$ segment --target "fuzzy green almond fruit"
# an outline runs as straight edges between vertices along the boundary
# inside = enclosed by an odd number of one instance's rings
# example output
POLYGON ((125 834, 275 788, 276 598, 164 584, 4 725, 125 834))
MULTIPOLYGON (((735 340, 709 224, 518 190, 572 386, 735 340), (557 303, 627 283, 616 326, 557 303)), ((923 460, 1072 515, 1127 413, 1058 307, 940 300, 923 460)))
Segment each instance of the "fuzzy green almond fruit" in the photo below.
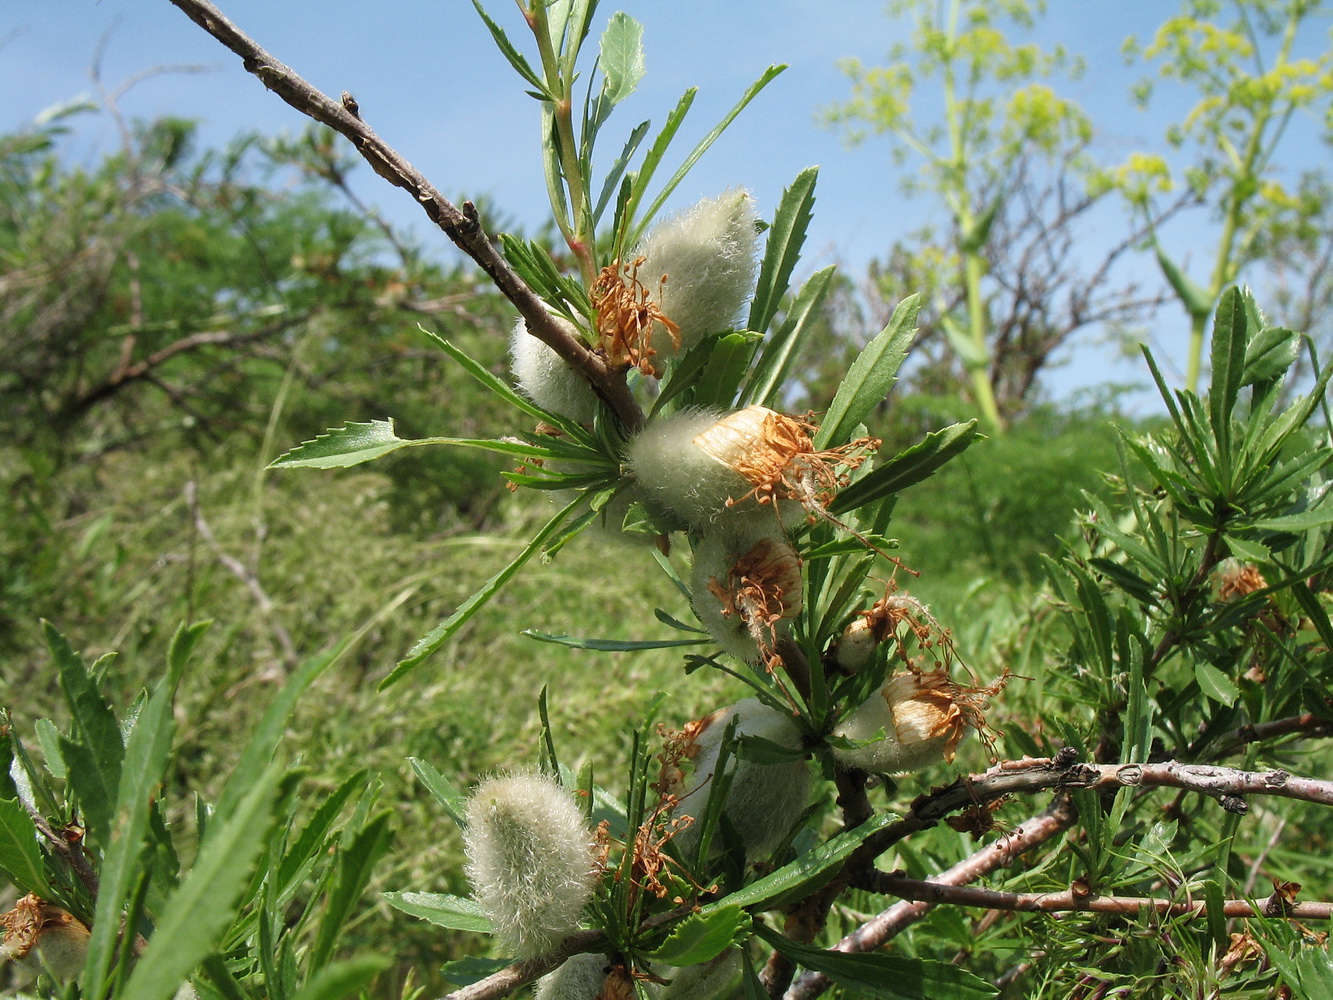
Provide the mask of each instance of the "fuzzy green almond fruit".
POLYGON ((904 672, 893 675, 867 701, 844 717, 833 730, 834 736, 867 744, 851 749, 833 748, 834 756, 840 763, 874 773, 899 774, 920 771, 934 764, 953 761, 957 746, 967 733, 975 714, 971 708, 970 693, 954 684, 944 669, 925 673, 904 672))
MULTIPOLYGON (((510 337, 511 369, 519 390, 538 406, 583 424, 592 423, 596 410, 597 397, 587 380, 548 345, 528 332, 525 321, 520 317, 510 337)), ((558 316, 552 319, 571 336, 582 337, 573 324, 558 316)))
POLYGON ((535 1000, 595 1000, 602 994, 611 963, 607 955, 595 953, 583 953, 571 957, 555 970, 537 980, 534 991, 535 1000))
POLYGON ((735 519, 710 529, 695 545, 691 577, 692 605, 698 619, 722 650, 746 663, 768 665, 776 658, 776 646, 802 608, 803 584, 799 557, 770 515, 758 513, 747 519, 735 519))
POLYGON ((775 525, 780 520, 789 525, 805 516, 805 506, 821 504, 837 477, 826 458, 814 452, 807 423, 758 405, 727 413, 711 409, 687 409, 652 421, 628 443, 626 455, 630 471, 651 501, 698 531, 726 517, 766 514, 775 525))
POLYGON ((668 361, 689 350, 707 335, 732 328, 754 287, 759 236, 758 217, 754 200, 745 189, 737 187, 715 198, 704 198, 680 214, 658 223, 629 257, 643 259, 636 272, 660 312, 676 326, 678 341, 658 322, 650 338, 657 360, 668 361))
POLYGON ((490 920, 497 936, 514 957, 530 958, 550 951, 578 928, 598 877, 593 857, 593 835, 574 797, 553 778, 539 774, 519 773, 488 778, 479 785, 467 802, 464 841, 467 874, 475 897, 490 920))
MULTIPOLYGON (((734 770, 724 812, 740 838, 748 861, 765 860, 784 841, 806 807, 812 783, 811 769, 805 759, 781 763, 763 763, 732 757, 734 770)), ((683 755, 693 763, 693 772, 673 789, 679 801, 673 813, 674 817, 692 816, 696 820, 676 835, 674 841, 687 855, 698 848, 698 818, 706 807, 726 729, 733 718, 737 720, 735 736, 754 736, 795 751, 803 746, 802 731, 791 717, 752 698, 717 711, 691 726, 683 755)), ((713 850, 721 850, 720 837, 712 841, 713 850)))

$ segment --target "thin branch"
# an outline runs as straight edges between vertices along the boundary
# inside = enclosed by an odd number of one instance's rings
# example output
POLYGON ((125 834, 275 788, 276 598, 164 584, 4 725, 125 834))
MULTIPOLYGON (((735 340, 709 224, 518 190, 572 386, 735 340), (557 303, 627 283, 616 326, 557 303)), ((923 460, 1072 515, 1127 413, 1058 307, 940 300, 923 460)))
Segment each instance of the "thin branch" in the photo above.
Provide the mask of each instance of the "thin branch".
POLYGON ((78 842, 72 842, 53 828, 41 812, 20 796, 20 801, 32 820, 39 834, 46 839, 71 868, 94 900, 98 897, 99 880, 78 842))
POLYGON ((491 1000, 506 996, 557 968, 570 957, 588 948, 602 938, 596 931, 582 931, 568 937, 557 950, 545 956, 541 956, 512 964, 484 978, 450 993, 442 1000, 491 1000))
MULTIPOLYGON (((1016 893, 970 886, 953 886, 877 871, 858 887, 913 900, 1018 912, 1086 912, 1107 913, 1130 917, 1149 911, 1168 916, 1207 913, 1206 903, 1201 900, 1180 901, 1151 897, 1104 896, 1071 890, 1051 893, 1016 893)), ((1223 900, 1222 912, 1225 917, 1264 917, 1305 920, 1326 920, 1333 916, 1333 902, 1288 902, 1277 892, 1263 903, 1242 899, 1223 900)))
MULTIPOLYGON (((934 885, 947 886, 967 884, 996 869, 1009 866, 1016 857, 1057 836, 1072 825, 1076 816, 1067 796, 1059 794, 1045 810, 929 881, 934 885)), ((919 900, 896 903, 868 921, 833 946, 833 950, 854 953, 875 950, 913 923, 921 919, 936 905, 936 901, 919 900)), ((813 1000, 833 984, 823 973, 804 972, 785 994, 785 1000, 813 1000)))
POLYGON ((1220 747, 1212 755, 1222 757, 1238 752, 1250 743, 1295 734, 1301 734, 1308 737, 1321 737, 1333 735, 1333 721, 1309 713, 1243 726, 1225 736, 1220 747))
POLYGON ((218 561, 243 583, 254 599, 261 614, 267 621, 282 650, 282 658, 289 672, 295 670, 299 663, 299 658, 290 635, 284 626, 273 618, 273 602, 261 585, 257 575, 236 558, 225 551, 215 537, 197 502, 197 486, 192 479, 184 487, 185 499, 193 515, 194 526, 199 536, 212 548, 218 561))
POLYGON ((1028 794, 1044 790, 1078 788, 1109 791, 1119 787, 1174 787, 1215 797, 1225 810, 1239 812, 1248 811, 1243 796, 1257 794, 1297 799, 1323 805, 1333 805, 1333 782, 1295 776, 1283 771, 1249 772, 1219 766, 1182 764, 1174 761, 1144 764, 1065 764, 1059 759, 1026 759, 999 764, 980 775, 967 777, 918 798, 905 817, 870 837, 849 861, 849 865, 868 856, 877 856, 905 837, 931 826, 953 812, 1015 794, 1028 794))
POLYGON ((483 270, 523 316, 529 332, 548 345, 587 379, 596 393, 607 402, 627 428, 634 430, 643 425, 644 417, 625 380, 625 372, 610 367, 603 356, 590 349, 580 338, 565 331, 531 288, 512 269, 483 230, 475 206, 466 201, 461 210, 446 199, 430 182, 366 124, 355 101, 334 101, 266 51, 234 25, 209 0, 169 0, 187 16, 243 60, 244 67, 293 108, 344 135, 380 176, 411 193, 432 221, 483 270))

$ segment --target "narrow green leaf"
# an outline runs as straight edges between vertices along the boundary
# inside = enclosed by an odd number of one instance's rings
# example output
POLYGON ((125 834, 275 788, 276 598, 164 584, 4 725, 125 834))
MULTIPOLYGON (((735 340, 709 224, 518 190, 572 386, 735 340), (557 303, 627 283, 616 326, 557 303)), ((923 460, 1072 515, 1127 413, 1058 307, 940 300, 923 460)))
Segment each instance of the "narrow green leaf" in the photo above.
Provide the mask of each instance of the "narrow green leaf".
POLYGON ((155 931, 122 993, 137 1000, 169 1000, 195 967, 212 952, 234 916, 233 908, 250 880, 252 868, 266 841, 273 818, 273 809, 284 767, 276 762, 259 775, 227 819, 213 824, 192 868, 163 906, 155 931))
POLYGON ((615 105, 634 92, 645 73, 644 56, 642 41, 643 27, 638 21, 623 12, 616 12, 611 18, 600 40, 600 52, 598 64, 604 77, 603 93, 610 104, 615 105))
POLYGON ((646 957, 672 966, 684 967, 709 961, 729 948, 739 944, 749 936, 753 920, 740 905, 730 904, 705 913, 699 912, 691 914, 674 927, 664 942, 646 957))
POLYGON ((1333 503, 1326 503, 1319 508, 1294 514, 1265 518, 1249 523, 1246 527, 1252 530, 1298 533, 1333 522, 1333 503))
POLYGON ((474 616, 561 528, 572 513, 583 501, 581 495, 560 511, 538 532, 513 561, 492 577, 476 592, 461 604, 455 612, 420 639, 381 683, 378 689, 383 690, 399 681, 434 652, 474 616))
POLYGON ((535 629, 522 630, 521 634, 535 640, 573 648, 586 649, 605 652, 620 652, 702 645, 711 640, 705 639, 623 640, 584 638, 543 632, 535 629))
POLYGON ((381 894, 391 905, 405 913, 428 921, 440 927, 477 933, 491 933, 491 924, 478 903, 470 899, 449 894, 402 891, 389 891, 381 894))
POLYGON ((973 419, 964 423, 955 424, 930 433, 919 443, 907 449, 841 491, 829 506, 830 512, 837 514, 853 510, 868 503, 899 492, 925 479, 965 450, 979 438, 977 421, 973 419))
POLYGON ((0 799, 0 870, 20 891, 50 898, 52 892, 46 879, 42 856, 38 843, 35 823, 18 799, 0 799))
POLYGON ((278 745, 286 730, 288 720, 302 694, 340 655, 342 647, 310 657, 293 672, 266 711, 241 754, 218 799, 212 821, 215 823, 227 817, 235 806, 243 799, 262 773, 271 765, 278 745))
POLYGON ((114 956, 121 929, 121 915, 143 867, 143 856, 147 850, 152 801, 161 786, 168 767, 175 728, 173 708, 176 686, 184 668, 188 654, 203 629, 178 630, 172 644, 169 673, 159 684, 143 710, 139 713, 129 737, 115 805, 113 830, 104 856, 84 979, 86 995, 101 996, 114 956))
POLYGON ((103 842, 107 836, 119 782, 124 746, 118 722, 109 704, 103 697, 82 659, 71 647, 65 637, 48 622, 42 622, 47 644, 58 670, 61 686, 71 713, 74 739, 61 739, 62 754, 69 772, 69 783, 83 809, 85 825, 103 842))
POLYGON ((737 392, 747 373, 759 340, 758 335, 750 331, 741 331, 727 334, 717 339, 709 355, 708 362, 693 385, 692 403, 697 406, 716 406, 728 409, 732 408, 737 392))
POLYGON ((1300 352, 1301 335, 1284 328, 1268 327, 1252 338, 1247 345, 1244 368, 1241 382, 1242 386, 1275 379, 1284 374, 1296 360, 1300 352))
POLYGON ((544 100, 553 101, 554 97, 549 92, 543 79, 536 74, 525 58, 512 44, 501 26, 491 19, 478 0, 473 0, 474 7, 486 25, 499 49, 511 65, 528 84, 536 89, 544 100))
POLYGON ((37 719, 34 725, 38 742, 43 754, 46 770, 58 781, 64 781, 67 776, 67 770, 60 749, 60 733, 54 723, 47 719, 37 719))
POLYGON ((466 827, 466 796, 450 781, 429 763, 419 758, 409 757, 408 761, 413 770, 433 796, 460 828, 466 827))
POLYGON ((647 226, 652 220, 651 215, 641 216, 639 210, 650 182, 689 110, 697 93, 697 88, 688 88, 668 115, 663 127, 650 147, 639 170, 629 175, 630 191, 624 205, 624 218, 618 219, 617 233, 618 241, 612 252, 617 256, 624 257, 626 252, 638 244, 647 226), (622 234, 620 225, 628 227, 633 222, 633 227, 622 234))
POLYGON ((853 829, 837 835, 781 868, 702 908, 701 913, 707 913, 729 906, 753 907, 762 904, 770 904, 781 898, 794 898, 810 885, 822 879, 845 860, 869 837, 899 818, 891 813, 879 813, 853 829))
POLYGON ((324 911, 319 922, 309 961, 312 968, 320 968, 327 964, 342 934, 346 923, 363 897, 375 866, 388 850, 393 834, 389 826, 390 815, 385 813, 373 819, 339 850, 333 886, 327 897, 324 911))
POLYGON ((801 346, 802 337, 810 325, 830 287, 836 268, 829 266, 813 274, 802 287, 791 304, 779 329, 766 341, 749 380, 739 401, 741 405, 753 404, 774 407, 778 404, 781 392, 801 346))
POLYGON ((369 986, 377 975, 392 965, 392 959, 380 956, 361 956, 333 963, 319 970, 301 989, 291 996, 291 1000, 341 1000, 369 986))
POLYGON ((529 415, 558 427, 561 431, 573 440, 591 445, 591 440, 586 430, 576 422, 563 415, 542 409, 517 392, 483 366, 447 340, 431 331, 418 327, 425 333, 476 380, 496 396, 529 415))
POLYGON ((828 409, 814 443, 816 449, 824 449, 850 440, 855 429, 875 407, 884 400, 895 381, 916 333, 916 321, 921 302, 920 294, 912 294, 898 304, 886 326, 854 360, 828 409))
MULTIPOLYGON (((637 150, 648 130, 650 123, 646 121, 639 124, 631 133, 624 145, 621 152, 609 169, 592 215, 593 223, 599 224, 609 202, 621 186, 628 163, 637 150)), ((624 187, 625 192, 628 193, 628 187, 624 187)))
POLYGON ((348 424, 341 428, 333 429, 287 452, 270 463, 269 468, 345 468, 375 459, 409 445, 410 441, 397 437, 390 419, 348 424))
POLYGON ((809 167, 802 171, 784 192, 767 235, 767 240, 746 328, 764 334, 777 312, 800 254, 812 215, 818 167, 809 167))
POLYGON ((1224 456, 1229 449, 1231 416, 1236 404, 1245 369, 1247 321, 1245 306, 1239 289, 1233 286, 1223 293, 1215 314, 1211 344, 1211 383, 1209 395, 1210 416, 1220 456, 1224 456))
POLYGON ((882 953, 851 953, 825 950, 796 943, 767 928, 759 927, 757 931, 772 947, 809 970, 820 972, 848 989, 887 1000, 979 1000, 997 995, 998 989, 971 973, 949 963, 906 958, 882 953))
POLYGON ((274 882, 274 906, 279 910, 288 904, 317 862, 323 858, 327 850, 327 843, 342 810, 353 794, 366 792, 368 771, 363 769, 344 780, 334 792, 326 797, 283 856, 278 866, 274 882))
POLYGON ((1195 678, 1203 694, 1212 700, 1224 705, 1232 705, 1240 698, 1240 692, 1232 680, 1218 668, 1204 661, 1200 661, 1195 664, 1194 671, 1195 678))
POLYGON ((785 69, 786 65, 775 65, 768 68, 745 92, 736 104, 708 134, 704 136, 684 160, 642 216, 640 226, 631 242, 636 243, 648 221, 655 218, 675 189, 702 156, 738 115, 763 88, 785 69))

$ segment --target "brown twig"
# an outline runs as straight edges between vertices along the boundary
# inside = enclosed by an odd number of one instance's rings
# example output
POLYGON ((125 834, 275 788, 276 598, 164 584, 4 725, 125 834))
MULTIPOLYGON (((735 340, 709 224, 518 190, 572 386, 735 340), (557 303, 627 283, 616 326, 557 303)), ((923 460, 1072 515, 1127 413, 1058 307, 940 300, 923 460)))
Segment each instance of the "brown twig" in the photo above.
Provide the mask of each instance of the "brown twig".
POLYGON ((524 317, 529 332, 548 345, 587 379, 595 391, 631 431, 641 426, 645 419, 625 380, 623 371, 611 368, 604 358, 560 326, 537 294, 512 269, 483 230, 475 207, 468 201, 460 209, 447 200, 428 180, 370 128, 358 106, 328 97, 266 51, 231 22, 209 0, 169 0, 187 16, 243 60, 244 67, 293 108, 344 135, 381 178, 410 192, 432 221, 481 268, 524 317))
MULTIPOLYGON (((1017 856, 1057 836, 1074 823, 1075 813, 1066 795, 1058 795, 1045 810, 930 880, 931 884, 945 886, 964 885, 994 870, 1010 865, 1017 856)), ((833 950, 851 953, 870 951, 880 947, 911 924, 925 916, 937 901, 925 900, 905 900, 887 908, 833 946, 833 950)), ((785 1000, 813 1000, 832 984, 822 973, 806 972, 797 978, 785 995, 785 1000)))
MULTIPOLYGON (((1162 915, 1174 916, 1205 913, 1207 908, 1202 900, 1181 901, 1151 897, 1126 897, 1081 893, 1075 890, 1047 893, 1016 893, 970 886, 945 885, 934 881, 919 880, 889 873, 877 872, 858 887, 913 900, 1018 912, 1088 912, 1107 913, 1132 917, 1149 910, 1162 915)), ((1333 902, 1288 903, 1278 900, 1258 903, 1243 899, 1223 901, 1222 912, 1225 917, 1272 917, 1290 919, 1326 920, 1333 915, 1333 902)))
POLYGON ((38 832, 68 864, 88 892, 92 899, 96 900, 99 890, 99 879, 78 843, 72 843, 59 831, 55 830, 41 813, 20 796, 20 800, 38 832))
POLYGON ((512 964, 487 977, 449 993, 443 1000, 492 1000, 509 994, 557 968, 571 956, 586 949, 600 938, 599 932, 583 931, 570 936, 552 953, 512 964))

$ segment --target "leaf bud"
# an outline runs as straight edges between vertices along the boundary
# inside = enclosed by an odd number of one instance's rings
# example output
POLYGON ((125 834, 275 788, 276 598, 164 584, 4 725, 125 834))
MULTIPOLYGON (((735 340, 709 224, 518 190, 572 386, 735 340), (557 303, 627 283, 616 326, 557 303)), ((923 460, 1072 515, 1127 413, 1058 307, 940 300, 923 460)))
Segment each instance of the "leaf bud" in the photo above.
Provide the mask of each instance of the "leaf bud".
POLYGON ((475 896, 491 922, 498 937, 518 959, 546 953, 577 928, 598 876, 592 853, 593 836, 574 797, 554 779, 544 775, 523 773, 485 779, 467 802, 464 840, 467 873, 475 896))

